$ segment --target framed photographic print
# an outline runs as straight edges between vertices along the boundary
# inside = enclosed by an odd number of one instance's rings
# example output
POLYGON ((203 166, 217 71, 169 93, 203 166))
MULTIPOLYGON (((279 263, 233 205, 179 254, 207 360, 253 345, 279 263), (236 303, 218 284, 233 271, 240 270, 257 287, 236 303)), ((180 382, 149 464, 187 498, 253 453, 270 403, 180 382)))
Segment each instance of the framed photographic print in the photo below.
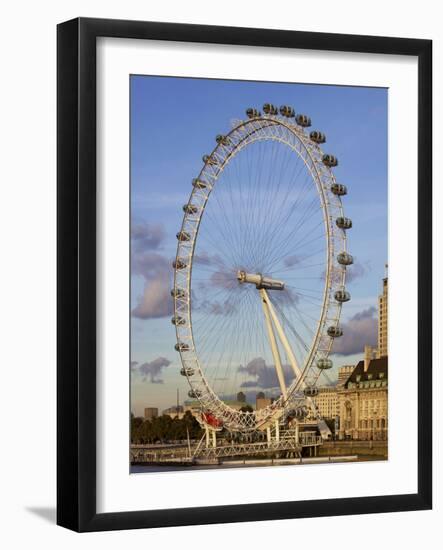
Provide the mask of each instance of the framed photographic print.
POLYGON ((431 505, 432 444, 431 409, 431 41, 423 40, 78 18, 58 26, 58 524, 79 531, 87 531, 429 509, 431 505))

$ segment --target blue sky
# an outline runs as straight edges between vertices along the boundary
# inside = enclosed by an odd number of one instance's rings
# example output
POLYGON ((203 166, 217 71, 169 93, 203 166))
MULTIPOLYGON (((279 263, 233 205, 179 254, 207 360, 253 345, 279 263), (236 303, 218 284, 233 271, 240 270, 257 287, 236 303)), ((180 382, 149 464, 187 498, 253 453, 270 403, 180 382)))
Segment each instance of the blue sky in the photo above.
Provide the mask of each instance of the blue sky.
POLYGON ((353 280, 348 284, 353 299, 344 309, 342 319, 347 335, 340 345, 343 353, 334 355, 335 366, 355 363, 362 355, 356 351, 364 341, 373 339, 378 295, 387 259, 387 89, 315 85, 131 76, 131 172, 132 250, 131 357, 133 364, 131 380, 132 410, 141 415, 145 406, 157 406, 162 409, 175 403, 177 387, 182 400, 186 398, 188 383, 178 373, 180 367, 178 354, 174 350, 175 332, 171 324, 170 281, 177 242, 175 237, 183 217, 182 206, 188 201, 192 180, 202 168, 201 156, 214 148, 216 134, 228 133, 232 119, 244 119, 247 106, 260 108, 267 102, 292 105, 296 112, 310 115, 313 128, 323 131, 328 138, 323 150, 338 156, 340 163, 334 172, 338 181, 347 185, 350 192, 345 199, 345 213, 355 224, 349 235, 349 249, 356 259, 353 280))

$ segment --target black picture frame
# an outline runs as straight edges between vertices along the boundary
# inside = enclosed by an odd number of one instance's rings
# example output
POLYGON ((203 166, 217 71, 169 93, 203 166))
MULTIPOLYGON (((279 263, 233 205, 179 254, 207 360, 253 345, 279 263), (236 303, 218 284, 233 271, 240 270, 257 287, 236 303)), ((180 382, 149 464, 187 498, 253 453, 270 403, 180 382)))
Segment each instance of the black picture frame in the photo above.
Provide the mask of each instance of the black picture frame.
POLYGON ((432 505, 432 210, 432 44, 430 40, 334 34, 151 22, 80 18, 58 24, 57 35, 57 108, 58 112, 57 133, 58 229, 57 328, 57 454, 57 524, 79 532, 296 518, 430 509, 432 505), (107 37, 273 47, 314 50, 406 55, 418 57, 418 396, 418 490, 416 494, 220 506, 97 514, 96 509, 96 253, 96 43, 97 37, 107 37))

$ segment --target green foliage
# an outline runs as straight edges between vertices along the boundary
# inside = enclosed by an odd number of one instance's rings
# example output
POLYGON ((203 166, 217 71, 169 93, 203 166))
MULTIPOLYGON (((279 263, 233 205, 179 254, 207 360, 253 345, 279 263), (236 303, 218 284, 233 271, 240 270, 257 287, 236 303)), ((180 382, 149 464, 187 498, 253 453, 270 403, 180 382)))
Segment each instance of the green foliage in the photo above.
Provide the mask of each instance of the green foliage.
POLYGON ((241 412, 248 412, 252 413, 253 412, 253 408, 249 405, 248 404, 243 406, 240 409, 241 412))
POLYGON ((164 443, 170 441, 187 440, 187 431, 188 429, 190 439, 199 439, 202 435, 202 431, 199 424, 188 410, 182 419, 175 418, 165 415, 148 420, 138 417, 131 417, 131 443, 138 444, 150 444, 158 442, 164 443))

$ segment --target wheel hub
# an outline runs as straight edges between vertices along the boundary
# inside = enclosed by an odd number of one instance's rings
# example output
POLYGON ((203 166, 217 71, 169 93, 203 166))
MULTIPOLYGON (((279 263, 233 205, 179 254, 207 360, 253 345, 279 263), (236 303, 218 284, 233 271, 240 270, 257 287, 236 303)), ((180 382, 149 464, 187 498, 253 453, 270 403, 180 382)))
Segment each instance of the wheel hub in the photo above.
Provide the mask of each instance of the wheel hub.
POLYGON ((272 278, 266 277, 259 273, 255 274, 248 273, 244 271, 237 271, 237 280, 242 284, 246 283, 255 284, 257 289, 276 290, 284 290, 285 286, 284 282, 272 278))

